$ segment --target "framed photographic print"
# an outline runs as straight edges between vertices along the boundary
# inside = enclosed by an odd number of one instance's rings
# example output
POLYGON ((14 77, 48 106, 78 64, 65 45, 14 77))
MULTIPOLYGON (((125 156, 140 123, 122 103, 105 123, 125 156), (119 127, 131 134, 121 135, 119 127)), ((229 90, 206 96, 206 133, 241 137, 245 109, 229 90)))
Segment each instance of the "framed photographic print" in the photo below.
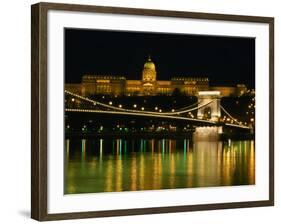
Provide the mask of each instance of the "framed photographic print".
POLYGON ((125 8, 47 3, 32 4, 32 212, 31 217, 39 221, 49 220, 130 215, 263 206, 274 205, 274 18, 261 17, 125 8))

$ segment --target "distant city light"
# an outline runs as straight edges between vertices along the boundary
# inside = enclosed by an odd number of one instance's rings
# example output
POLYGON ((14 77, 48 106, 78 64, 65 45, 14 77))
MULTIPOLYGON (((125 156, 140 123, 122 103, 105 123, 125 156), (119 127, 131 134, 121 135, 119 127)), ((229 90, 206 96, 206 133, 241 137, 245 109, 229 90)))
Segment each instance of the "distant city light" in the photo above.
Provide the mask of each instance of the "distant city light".
POLYGON ((122 108, 122 106, 123 105, 119 104, 119 108, 122 108))
POLYGON ((158 107, 155 107, 155 110, 158 110, 158 107))
POLYGON ((144 107, 141 107, 141 110, 144 110, 144 107))
POLYGON ((138 106, 135 104, 132 106, 135 108, 138 106))
POLYGON ((110 100, 109 105, 112 105, 112 101, 111 102, 110 100))
POLYGON ((70 100, 73 102, 76 100, 73 98, 70 100))

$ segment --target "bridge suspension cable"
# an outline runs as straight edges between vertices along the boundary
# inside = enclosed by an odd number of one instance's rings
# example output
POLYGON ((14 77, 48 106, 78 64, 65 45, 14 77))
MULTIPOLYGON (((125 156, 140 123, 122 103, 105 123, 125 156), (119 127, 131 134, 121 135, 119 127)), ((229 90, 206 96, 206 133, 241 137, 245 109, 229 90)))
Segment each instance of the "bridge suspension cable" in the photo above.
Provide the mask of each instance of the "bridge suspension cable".
POLYGON ((216 122, 208 120, 204 120, 200 119, 186 117, 176 116, 172 116, 161 114, 160 115, 156 114, 140 113, 136 113, 121 111, 106 111, 100 110, 82 109, 72 109, 66 108, 65 111, 72 112, 80 112, 93 113, 97 113, 116 114, 132 115, 137 116, 144 116, 162 118, 174 119, 181 120, 196 121, 208 124, 216 125, 216 122))
POLYGON ((180 111, 185 110, 191 108, 196 105, 200 104, 202 101, 198 101, 188 106, 178 109, 177 111, 180 111))
MULTIPOLYGON (((236 121, 238 120, 236 119, 228 112, 227 111, 222 105, 220 105, 221 109, 235 122, 239 125, 241 125, 240 122, 236 121)), ((242 126, 244 126, 243 124, 242 126)))
MULTIPOLYGON (((199 109, 208 105, 212 103, 213 101, 208 102, 197 107, 190 109, 184 109, 188 107, 181 108, 173 112, 162 112, 144 111, 128 109, 121 108, 109 105, 93 100, 90 99, 79 95, 66 90, 64 92, 70 95, 81 99, 94 104, 95 106, 95 104, 108 108, 115 110, 127 112, 140 113, 145 113, 149 114, 162 115, 162 114, 167 115, 177 115, 194 111, 195 110, 199 109)), ((190 104, 189 108, 191 106, 190 104)), ((200 102, 196 103, 197 104, 200 102)))
MULTIPOLYGON (((192 118, 177 116, 172 116, 174 115, 178 115, 193 111, 199 109, 208 105, 212 103, 214 100, 211 101, 191 109, 187 109, 187 108, 192 106, 192 105, 185 107, 173 112, 162 112, 144 111, 128 109, 121 108, 105 104, 79 95, 65 90, 65 93, 78 98, 94 104, 94 105, 98 105, 115 110, 118 110, 116 111, 97 110, 89 109, 75 109, 67 108, 64 110, 71 112, 84 112, 99 113, 120 114, 128 115, 147 116, 158 117, 176 119, 186 120, 197 121, 203 122, 204 123, 215 124, 217 123, 213 121, 200 119, 192 118)), ((225 125, 232 126, 249 129, 249 127, 247 126, 241 125, 224 107, 220 105, 220 107, 233 121, 237 123, 238 124, 233 124, 225 123, 225 125)), ((199 102, 195 104, 199 104, 201 102, 199 102)))

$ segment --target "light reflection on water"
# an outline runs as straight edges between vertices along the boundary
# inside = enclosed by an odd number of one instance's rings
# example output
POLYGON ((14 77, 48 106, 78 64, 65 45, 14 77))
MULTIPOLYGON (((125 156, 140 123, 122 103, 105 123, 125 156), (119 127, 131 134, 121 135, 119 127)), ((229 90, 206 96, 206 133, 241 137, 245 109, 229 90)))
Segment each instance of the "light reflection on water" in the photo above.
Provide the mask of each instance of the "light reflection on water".
POLYGON ((255 154, 254 141, 232 141, 228 142, 214 141, 192 141, 188 139, 112 139, 66 139, 65 144, 65 193, 80 193, 103 192, 126 191, 197 187, 240 185, 255 184, 255 154))

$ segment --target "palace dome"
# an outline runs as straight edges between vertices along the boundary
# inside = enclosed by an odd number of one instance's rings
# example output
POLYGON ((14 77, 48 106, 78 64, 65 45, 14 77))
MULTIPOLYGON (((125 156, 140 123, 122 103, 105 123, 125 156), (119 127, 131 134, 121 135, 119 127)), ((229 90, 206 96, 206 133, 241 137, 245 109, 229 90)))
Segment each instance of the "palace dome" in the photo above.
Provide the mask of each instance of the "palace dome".
POLYGON ((149 56, 145 64, 144 65, 143 71, 142 74, 142 81, 147 82, 152 82, 156 81, 156 70, 155 65, 152 61, 150 57, 151 56, 149 56))
POLYGON ((150 57, 151 56, 149 56, 146 63, 144 65, 144 69, 148 69, 156 71, 155 70, 155 65, 152 61, 150 57))

